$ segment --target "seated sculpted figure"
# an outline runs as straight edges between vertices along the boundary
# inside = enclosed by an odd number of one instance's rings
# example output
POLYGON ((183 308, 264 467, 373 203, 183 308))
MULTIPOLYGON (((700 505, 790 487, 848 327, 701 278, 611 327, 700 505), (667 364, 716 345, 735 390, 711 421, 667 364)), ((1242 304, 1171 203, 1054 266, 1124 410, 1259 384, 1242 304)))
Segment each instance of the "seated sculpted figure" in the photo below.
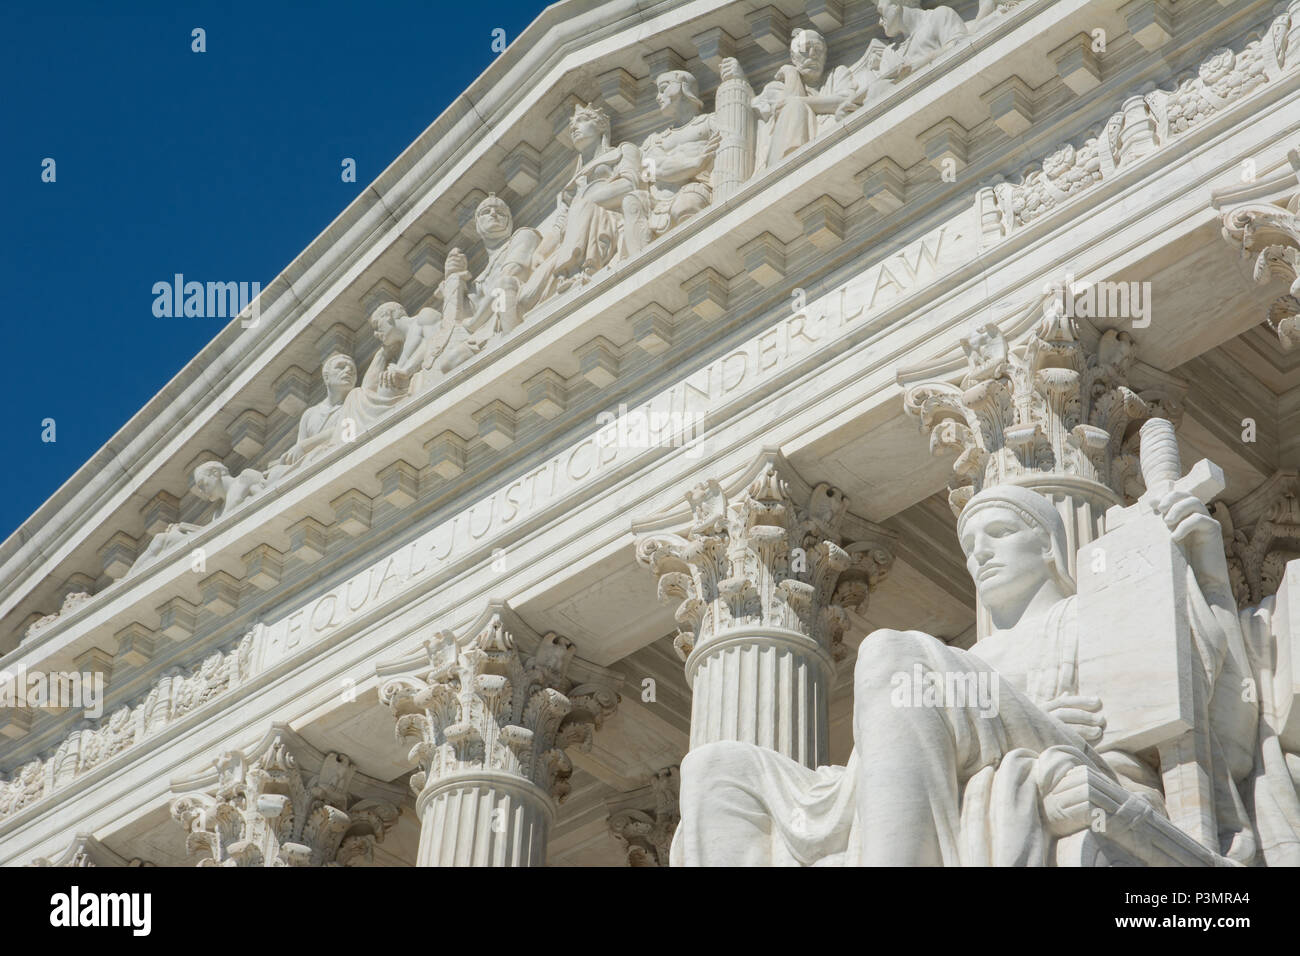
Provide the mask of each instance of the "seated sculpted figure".
MULTIPOLYGON (((211 520, 215 523, 235 511, 266 490, 265 476, 253 469, 245 469, 237 476, 232 476, 228 468, 220 461, 209 461, 197 467, 192 478, 196 495, 207 500, 221 503, 211 520)), ((153 563, 165 553, 183 544, 194 535, 204 530, 203 526, 187 522, 170 523, 164 531, 155 535, 147 549, 133 564, 127 575, 133 574, 153 563)))
MULTIPOLYGON (((681 822, 672 847, 673 865, 1051 865, 1056 838, 1088 829, 1087 776, 1099 772, 1164 815, 1156 771, 1128 754, 1104 749, 1104 702, 1077 687, 1077 599, 1067 566, 1065 525, 1049 500, 1025 488, 1001 485, 973 496, 959 518, 959 540, 981 601, 992 617, 992 633, 966 652, 921 632, 875 631, 860 645, 854 677, 854 751, 847 766, 810 769, 771 750, 736 742, 711 743, 689 753, 682 764, 681 822), (989 701, 917 700, 915 692, 899 690, 924 674, 942 688, 945 675, 973 675, 996 692, 989 701)), ((1218 656, 1217 672, 1224 706, 1212 711, 1210 739, 1215 766, 1220 850, 1233 859, 1248 860, 1256 850, 1236 787, 1250 772, 1254 725, 1240 702, 1240 673, 1228 673, 1236 605, 1217 614, 1227 576, 1218 526, 1195 497, 1176 489, 1155 506, 1197 577, 1188 590, 1189 613, 1204 661, 1218 656), (1246 752, 1226 752, 1217 742, 1244 741, 1246 752)))
POLYGON ((347 393, 335 422, 332 442, 346 442, 356 439, 412 394, 412 380, 422 369, 429 345, 441 320, 436 309, 424 308, 412 318, 398 302, 388 302, 376 307, 370 318, 371 329, 380 346, 373 358, 360 385, 347 393))
MULTIPOLYGON (((873 40, 862 60, 852 68, 854 90, 836 111, 840 117, 864 105, 883 93, 886 88, 927 65, 943 53, 969 38, 971 29, 958 13, 949 7, 942 6, 927 10, 920 8, 920 0, 874 0, 882 29, 888 37, 905 36, 901 43, 891 46, 873 40)), ((987 17, 992 0, 983 0, 976 23, 987 17)))
POLYGON ((350 356, 336 352, 324 361, 321 372, 327 394, 322 401, 306 409, 301 416, 295 444, 270 466, 266 474, 267 485, 273 485, 290 470, 318 457, 332 446, 335 429, 345 398, 355 385, 357 376, 356 364, 350 356))
MULTIPOLYGON (((680 223, 706 209, 712 201, 713 191, 711 175, 714 158, 721 143, 721 133, 712 114, 704 113, 695 75, 683 70, 673 70, 659 75, 656 80, 658 111, 672 123, 668 129, 651 134, 642 144, 641 155, 649 182, 646 188, 637 190, 626 208, 625 238, 629 253, 635 254, 651 241, 680 223)), ((723 60, 724 69, 736 67, 734 60, 723 60)))
POLYGON ((610 121, 604 110, 594 105, 577 105, 567 131, 578 154, 574 172, 557 197, 557 208, 540 230, 543 237, 535 255, 533 273, 520 295, 520 306, 526 311, 546 300, 583 285, 626 252, 623 242, 623 209, 635 190, 640 187, 641 161, 639 150, 633 144, 610 145, 610 121))
POLYGON ((752 102, 760 120, 755 171, 776 166, 792 153, 814 140, 834 122, 837 109, 854 91, 853 74, 847 67, 836 67, 823 82, 827 52, 826 42, 819 32, 807 29, 797 29, 792 32, 790 47, 790 63, 779 68, 774 81, 767 84, 752 102))
MULTIPOLYGON (((525 226, 515 231, 510 210, 506 203, 494 194, 490 194, 475 210, 475 227, 487 253, 487 264, 483 270, 463 292, 469 308, 462 312, 464 324, 470 333, 485 329, 484 339, 498 333, 508 333, 520 324, 521 316, 518 304, 519 293, 531 274, 533 257, 541 241, 541 235, 534 229, 525 226)), ((444 311, 451 307, 444 290, 444 311)))

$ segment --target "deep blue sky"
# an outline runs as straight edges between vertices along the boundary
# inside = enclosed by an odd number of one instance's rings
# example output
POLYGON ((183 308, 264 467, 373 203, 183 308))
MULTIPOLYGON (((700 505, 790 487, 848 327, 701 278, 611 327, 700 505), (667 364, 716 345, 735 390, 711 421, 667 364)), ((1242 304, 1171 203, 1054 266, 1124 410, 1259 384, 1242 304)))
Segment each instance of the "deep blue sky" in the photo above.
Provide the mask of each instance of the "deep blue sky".
POLYGON ((546 5, 542 0, 494 0, 490 3, 371 2, 144 2, 32 3, 4 0, 0 12, 0 173, 4 252, 0 260, 7 360, 0 434, 6 454, 0 470, 0 540, 7 537, 219 331, 225 319, 154 318, 152 285, 179 272, 199 280, 269 282, 492 61, 492 29, 500 27, 511 42, 546 5), (191 52, 191 29, 206 29, 207 53, 191 52), (357 160, 357 182, 341 182, 342 158, 357 160), (42 159, 55 158, 57 182, 41 182, 42 159), (41 421, 55 418, 57 442, 41 442, 41 421))

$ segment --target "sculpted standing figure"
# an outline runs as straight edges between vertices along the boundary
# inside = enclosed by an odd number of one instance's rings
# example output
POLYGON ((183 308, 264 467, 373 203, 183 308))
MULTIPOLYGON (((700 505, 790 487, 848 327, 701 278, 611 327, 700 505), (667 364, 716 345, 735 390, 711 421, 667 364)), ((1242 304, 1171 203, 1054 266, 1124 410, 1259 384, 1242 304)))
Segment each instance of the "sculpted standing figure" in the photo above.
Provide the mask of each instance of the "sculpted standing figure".
POLYGON ((591 104, 576 106, 567 132, 578 155, 574 172, 557 197, 557 208, 541 230, 543 237, 537 251, 534 271, 519 299, 524 310, 531 309, 543 301, 589 282, 595 274, 625 253, 622 241, 624 204, 640 185, 641 161, 639 150, 633 144, 610 145, 610 121, 604 110, 591 104))
POLYGON ((641 146, 642 162, 649 182, 646 188, 637 190, 625 205, 625 240, 629 254, 634 254, 655 238, 709 206, 713 197, 712 169, 722 136, 713 114, 704 113, 695 77, 685 70, 674 70, 659 75, 656 80, 659 111, 671 124, 667 129, 651 134, 641 146))
MULTIPOLYGON (((875 631, 859 647, 854 679, 854 752, 846 767, 807 768, 771 750, 734 742, 712 743, 689 753, 682 764, 681 823, 672 849, 674 865, 1050 865, 1056 839, 1089 828, 1088 775, 1102 776, 1157 814, 1165 813, 1159 778, 1147 763, 1105 746, 1105 702, 1079 686, 1079 626, 1064 523, 1051 502, 1032 490, 1003 484, 974 495, 959 517, 959 540, 981 601, 992 617, 992 632, 966 652, 921 632, 875 631), (950 697, 953 678, 993 693, 950 697)), ((1217 524, 1193 495, 1174 489, 1154 505, 1170 538, 1195 574, 1186 591, 1200 664, 1192 669, 1213 686, 1208 761, 1215 784, 1219 846, 1211 848, 1241 862, 1252 860, 1258 848, 1238 790, 1250 773, 1257 706, 1239 699, 1245 656, 1233 606, 1223 607, 1228 576, 1217 524)))
POLYGON ((766 85, 752 102, 761 122, 758 137, 756 171, 775 166, 792 153, 813 140, 834 122, 837 109, 854 90, 852 74, 847 67, 836 67, 823 82, 827 52, 826 42, 820 33, 806 29, 795 29, 792 34, 790 49, 791 63, 780 68, 774 81, 766 85))

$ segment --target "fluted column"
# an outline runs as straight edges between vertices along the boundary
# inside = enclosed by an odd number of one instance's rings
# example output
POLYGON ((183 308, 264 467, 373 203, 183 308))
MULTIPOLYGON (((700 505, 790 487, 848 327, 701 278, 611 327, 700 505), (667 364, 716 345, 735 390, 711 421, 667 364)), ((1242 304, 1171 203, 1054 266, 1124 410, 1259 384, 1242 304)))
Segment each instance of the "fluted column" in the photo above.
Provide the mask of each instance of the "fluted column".
POLYGON ((462 633, 440 632, 415 656, 381 667, 381 699, 397 719, 397 739, 411 745, 410 759, 420 767, 410 780, 422 826, 417 866, 539 866, 545 864, 549 829, 555 818, 556 806, 567 795, 572 763, 564 751, 570 746, 588 749, 595 729, 617 708, 619 676, 576 657, 573 643, 553 633, 539 637, 503 602, 493 602, 482 616, 462 633))
MULTIPOLYGON (((1077 551, 1103 534, 1106 510, 1136 499, 1144 490, 1138 456, 1140 424, 1153 416, 1180 422, 1186 384, 1138 364, 1135 344, 1126 332, 1109 329, 1092 343, 1084 338, 1073 316, 1069 298, 1062 292, 1045 300, 1040 322, 1014 347, 996 325, 985 326, 961 341, 968 365, 958 381, 927 381, 908 387, 904 406, 929 434, 932 454, 956 454, 948 499, 954 514, 959 514, 973 495, 987 488, 1009 483, 1030 488, 1049 498, 1062 516, 1069 539, 1067 551, 1073 575, 1077 551)), ((988 616, 980 609, 978 636, 987 634, 988 616)))
POLYGON ((776 449, 767 449, 728 492, 714 479, 698 485, 686 495, 692 518, 681 533, 663 533, 675 517, 638 523, 637 561, 657 574, 660 598, 680 601, 676 614, 681 629, 675 641, 693 691, 691 747, 722 740, 735 740, 765 746, 813 768, 827 761, 828 695, 850 610, 860 608, 892 563, 892 533, 847 513, 847 499, 830 485, 806 486, 776 449))
POLYGON ((263 740, 251 750, 222 752, 208 772, 172 785, 182 793, 171 802, 171 815, 187 831, 186 852, 199 858, 198 867, 350 866, 373 858, 373 849, 397 821, 402 788, 365 777, 344 754, 319 752, 286 725, 274 725, 263 740))
POLYGON ((713 170, 714 202, 720 204, 738 192, 753 173, 756 137, 756 120, 752 104, 754 94, 742 71, 738 61, 727 57, 720 62, 720 82, 715 95, 715 121, 721 132, 721 141, 715 157, 713 170))

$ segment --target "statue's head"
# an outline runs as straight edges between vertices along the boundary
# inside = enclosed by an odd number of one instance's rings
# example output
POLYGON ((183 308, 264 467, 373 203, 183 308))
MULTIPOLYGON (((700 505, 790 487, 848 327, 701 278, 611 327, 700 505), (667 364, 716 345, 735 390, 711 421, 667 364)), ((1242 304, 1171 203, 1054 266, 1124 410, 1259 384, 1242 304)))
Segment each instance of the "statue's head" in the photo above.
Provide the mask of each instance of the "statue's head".
POLYGON ((576 149, 582 151, 591 146, 608 142, 611 130, 609 117, 602 108, 593 104, 575 105, 574 114, 567 129, 576 149))
POLYGON ((382 304, 375 309, 370 318, 370 323, 374 336, 387 348, 401 348, 403 337, 400 331, 398 323, 405 315, 405 309, 400 303, 388 302, 382 304))
POLYGON ((322 367, 322 377, 327 387, 333 386, 337 387, 348 388, 354 385, 356 381, 357 373, 355 362, 351 357, 343 353, 335 353, 327 358, 322 367))
POLYGON ((196 468, 193 476, 195 491, 200 497, 210 501, 221 500, 224 496, 223 479, 230 476, 228 468, 221 461, 210 461, 200 465, 196 468))
POLYGON ((479 204, 475 212, 475 225, 479 236, 486 241, 493 241, 508 238, 513 230, 512 216, 508 206, 504 201, 492 193, 479 204))
POLYGON ((802 76, 815 79, 820 77, 824 70, 827 53, 826 42, 822 35, 816 31, 807 29, 797 29, 792 32, 790 51, 792 63, 802 76))
POLYGON ((696 114, 703 109, 703 103, 699 96, 697 80, 692 73, 682 70, 672 70, 661 74, 656 78, 657 94, 656 99, 661 113, 672 116, 676 115, 681 102, 689 103, 693 108, 690 112, 696 114))
POLYGON ((1069 572, 1067 535, 1063 520, 1050 501, 1036 492, 1018 486, 1005 485, 987 489, 972 497, 958 518, 958 534, 968 568, 982 602, 996 614, 999 608, 1022 607, 1047 584, 1054 584, 1062 596, 1073 594, 1075 587, 1069 572))
POLYGON ((903 10, 910 8, 918 8, 921 0, 874 0, 879 13, 879 22, 886 35, 892 37, 897 35, 903 29, 903 10))

